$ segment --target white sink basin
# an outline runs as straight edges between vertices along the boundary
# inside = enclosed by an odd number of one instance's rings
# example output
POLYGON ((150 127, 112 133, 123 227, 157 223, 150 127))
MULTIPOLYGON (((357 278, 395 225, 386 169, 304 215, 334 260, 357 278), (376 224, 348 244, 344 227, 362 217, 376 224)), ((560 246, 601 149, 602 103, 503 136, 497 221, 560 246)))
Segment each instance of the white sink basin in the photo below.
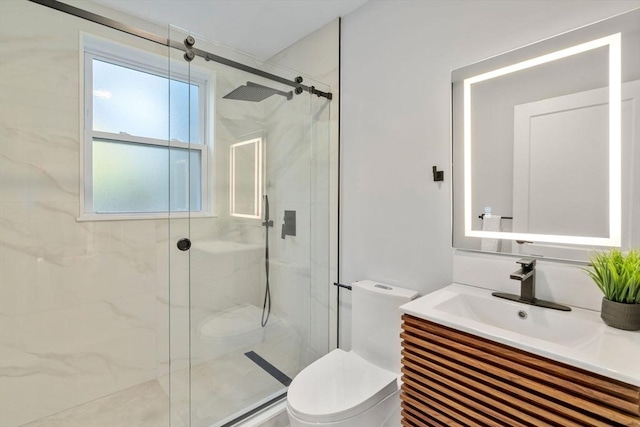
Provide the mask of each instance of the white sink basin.
POLYGON ((403 305, 400 309, 405 313, 489 339, 632 384, 640 386, 640 332, 623 331, 608 327, 601 321, 599 312, 575 308, 568 312, 532 306, 491 296, 490 290, 457 284, 453 284, 403 305))
POLYGON ((586 344, 597 336, 598 330, 607 327, 602 322, 575 313, 537 307, 493 297, 490 292, 483 292, 479 294, 465 293, 452 293, 451 297, 433 306, 433 310, 461 317, 490 326, 503 329, 534 338, 551 342, 559 345, 575 347, 586 344))

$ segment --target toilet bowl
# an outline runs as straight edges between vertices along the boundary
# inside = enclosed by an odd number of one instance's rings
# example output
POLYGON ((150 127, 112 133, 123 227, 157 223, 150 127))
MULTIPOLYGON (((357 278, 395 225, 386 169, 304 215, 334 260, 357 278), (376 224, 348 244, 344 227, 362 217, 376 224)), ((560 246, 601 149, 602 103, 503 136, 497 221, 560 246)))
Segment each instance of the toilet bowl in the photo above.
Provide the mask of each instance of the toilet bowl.
POLYGON ((302 371, 290 385, 288 393, 288 408, 291 427, 301 427, 322 425, 331 426, 382 426, 387 411, 377 405, 386 400, 390 400, 391 406, 398 406, 398 375, 374 365, 354 353, 336 349, 302 371))
POLYGON ((366 280, 354 283, 352 299, 352 350, 348 352, 341 349, 334 350, 303 369, 293 380, 288 389, 287 410, 291 427, 396 427, 400 425, 400 335, 401 315, 398 307, 419 295, 414 291, 366 280))

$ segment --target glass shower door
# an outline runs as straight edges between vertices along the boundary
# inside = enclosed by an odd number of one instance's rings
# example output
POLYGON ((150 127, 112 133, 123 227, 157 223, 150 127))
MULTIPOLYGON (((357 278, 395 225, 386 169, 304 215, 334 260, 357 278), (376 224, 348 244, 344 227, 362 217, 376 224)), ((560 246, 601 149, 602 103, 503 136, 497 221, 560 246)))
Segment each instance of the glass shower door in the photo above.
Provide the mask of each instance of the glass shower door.
MULTIPOLYGON (((176 138, 170 141, 171 201, 186 210, 172 209, 168 229, 170 252, 170 373, 168 377, 173 409, 189 427, 225 426, 283 398, 291 380, 300 370, 328 351, 328 258, 329 250, 328 211, 328 133, 329 101, 304 93, 296 95, 292 87, 199 57, 187 62, 181 49, 170 49, 172 79, 185 81, 186 87, 171 87, 171 108, 176 110, 175 116, 188 121, 188 140, 176 138), (189 97, 188 105, 178 104, 180 89, 189 97)), ((197 39, 193 48, 218 53, 221 47, 197 39)), ((187 32, 171 27, 169 39, 182 43, 188 36, 187 32)), ((272 65, 261 65, 268 72, 289 77, 291 70, 278 70, 272 65)), ((321 89, 326 90, 321 83, 305 81, 321 89)), ((188 56, 190 39, 185 46, 188 56)), ((247 56, 245 63, 255 61, 247 56)))
POLYGON ((203 177, 203 163, 207 158, 207 148, 205 111, 207 91, 211 83, 206 79, 193 79, 190 58, 186 55, 189 51, 184 43, 190 40, 188 31, 169 25, 167 36, 170 43, 168 51, 169 97, 169 120, 170 136, 167 147, 168 153, 167 161, 169 197, 168 219, 165 232, 168 254, 168 273, 169 279, 167 324, 168 336, 167 357, 168 365, 167 374, 161 378, 161 383, 169 395, 171 404, 171 427, 191 427, 190 360, 190 308, 191 304, 190 281, 190 271, 192 236, 190 219, 192 215, 198 214, 207 209, 207 200, 203 198, 202 183, 207 181, 207 177, 203 177))

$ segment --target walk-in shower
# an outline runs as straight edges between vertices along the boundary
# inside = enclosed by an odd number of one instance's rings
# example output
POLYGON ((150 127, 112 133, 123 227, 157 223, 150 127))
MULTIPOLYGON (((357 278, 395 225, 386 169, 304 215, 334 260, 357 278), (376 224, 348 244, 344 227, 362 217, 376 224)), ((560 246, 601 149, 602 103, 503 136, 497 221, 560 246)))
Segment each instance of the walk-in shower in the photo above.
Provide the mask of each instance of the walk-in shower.
POLYGON ((0 148, 0 427, 217 427, 234 425, 285 396, 288 384, 299 371, 329 350, 329 136, 331 93, 327 86, 274 61, 262 63, 201 39, 190 39, 190 32, 174 27, 150 32, 51 0, 3 2, 1 15, 2 141, 0 148), (280 238, 286 212, 297 212, 297 235, 280 238))

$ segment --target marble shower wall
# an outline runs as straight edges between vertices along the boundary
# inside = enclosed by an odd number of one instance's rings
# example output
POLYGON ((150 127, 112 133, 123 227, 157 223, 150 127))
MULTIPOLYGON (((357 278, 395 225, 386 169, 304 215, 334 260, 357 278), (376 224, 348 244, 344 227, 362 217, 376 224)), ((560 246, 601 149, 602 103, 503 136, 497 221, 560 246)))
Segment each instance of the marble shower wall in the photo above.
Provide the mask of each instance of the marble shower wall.
POLYGON ((331 284, 337 280, 336 262, 337 258, 338 144, 339 60, 339 19, 336 19, 271 58, 270 64, 302 71, 307 85, 315 85, 320 91, 332 91, 333 101, 305 94, 308 99, 307 111, 298 111, 283 105, 268 112, 269 132, 268 161, 272 167, 267 169, 267 190, 277 203, 276 232, 284 210, 298 210, 298 224, 304 224, 303 232, 292 238, 276 239, 273 251, 275 262, 273 287, 275 306, 278 313, 290 321, 309 349, 309 363, 335 347, 335 290, 331 284), (309 112, 311 117, 304 117, 309 112))
MULTIPOLYGON (((0 127, 0 426, 15 427, 167 374, 170 354, 174 372, 189 365, 189 257, 175 248, 174 241, 190 232, 193 240, 257 240, 261 228, 233 222, 227 217, 194 219, 190 228, 187 220, 150 220, 77 222, 80 210, 80 79, 79 72, 81 31, 167 57, 166 48, 23 0, 3 2, 0 26, 1 86, 0 127), (169 350, 169 330, 173 341, 169 350)), ((239 133, 251 114, 261 118, 263 106, 244 112, 219 105, 216 126, 220 144, 228 146, 230 128, 239 133)), ((227 212, 228 169, 220 168, 217 176, 219 212, 227 212)), ((238 85, 242 79, 230 71, 218 73, 219 91, 238 85)), ((220 165, 227 166, 227 157, 220 157, 220 165)))
POLYGON ((274 224, 274 232, 270 238, 271 274, 270 280, 272 313, 292 326, 297 336, 297 341, 308 347, 309 338, 311 277, 310 264, 310 187, 311 137, 308 118, 309 104, 308 94, 302 94, 268 112, 268 136, 266 143, 267 170, 266 175, 266 192, 269 196, 274 224), (285 210, 296 211, 297 235, 281 238, 285 210))
MULTIPOLYGON (((263 127, 264 106, 254 103, 222 99, 227 93, 246 82, 248 78, 246 74, 197 57, 191 64, 192 68, 214 75, 214 112, 215 110, 212 184, 214 189, 215 218, 192 218, 188 220, 170 220, 170 240, 161 242, 160 247, 170 247, 165 261, 170 267, 170 288, 165 291, 163 301, 170 301, 170 311, 160 310, 162 318, 159 324, 165 328, 158 336, 158 376, 168 375, 171 360, 171 373, 177 375, 177 381, 184 382, 180 377, 189 364, 210 359, 206 354, 194 354, 193 350, 200 347, 199 323, 208 315, 213 315, 231 306, 250 302, 257 305, 256 295, 264 284, 262 264, 263 252, 256 248, 263 247, 263 232, 260 221, 235 218, 229 215, 229 148, 231 144, 245 139, 263 127), (193 242, 193 249, 189 253, 177 251, 175 242, 188 234, 193 242), (237 251, 237 245, 253 248, 248 251, 237 251)), ((197 45, 201 49, 226 56, 219 46, 198 39, 197 45)), ((173 39, 179 39, 180 34, 172 34, 173 39)), ((257 83, 266 83, 260 79, 257 83)))
MULTIPOLYGON (((192 65, 216 71, 216 183, 219 209, 216 223, 192 221, 191 233, 203 232, 203 236, 220 236, 220 240, 234 242, 245 248, 264 248, 264 230, 262 220, 232 217, 228 214, 229 184, 229 148, 231 144, 259 136, 264 137, 265 167, 265 193, 269 196, 271 217, 275 226, 270 231, 270 279, 273 314, 283 320, 296 331, 298 340, 307 344, 301 352, 309 362, 326 353, 329 345, 330 239, 330 212, 337 211, 334 204, 330 204, 330 196, 335 196, 329 174, 335 168, 337 176, 337 108, 331 108, 337 101, 337 91, 334 103, 307 94, 295 95, 291 101, 276 95, 258 103, 224 99, 224 95, 249 81, 288 92, 293 88, 251 75, 237 72, 217 64, 196 59, 192 65), (284 210, 297 210, 297 236, 280 239, 284 210)), ((240 299, 228 298, 231 294, 243 295, 242 300, 261 307, 265 281, 263 259, 259 250, 249 249, 243 258, 237 258, 231 263, 237 266, 233 278, 225 273, 229 266, 221 256, 212 255, 217 250, 194 252, 192 256, 192 300, 197 302, 197 313, 191 317, 192 342, 198 343, 197 328, 201 318, 239 303, 240 299), (212 288, 224 290, 217 300, 212 299, 212 288)), ((325 91, 330 89, 314 77, 326 77, 337 85, 338 77, 338 24, 337 20, 281 52, 264 65, 267 71, 293 79, 303 70, 306 84, 325 91)), ((199 48, 215 52, 219 47, 198 39, 199 48)), ((197 358, 206 359, 206 355, 200 353, 197 358)))
POLYGON ((80 169, 79 90, 79 30, 112 37, 119 41, 163 55, 166 51, 146 43, 25 1, 3 2, 0 26, 1 85, 0 168, 0 349, 0 425, 7 427, 17 426, 79 404, 156 378, 157 308, 158 295, 167 285, 166 265, 158 256, 157 237, 163 221, 130 221, 78 222, 80 169))

